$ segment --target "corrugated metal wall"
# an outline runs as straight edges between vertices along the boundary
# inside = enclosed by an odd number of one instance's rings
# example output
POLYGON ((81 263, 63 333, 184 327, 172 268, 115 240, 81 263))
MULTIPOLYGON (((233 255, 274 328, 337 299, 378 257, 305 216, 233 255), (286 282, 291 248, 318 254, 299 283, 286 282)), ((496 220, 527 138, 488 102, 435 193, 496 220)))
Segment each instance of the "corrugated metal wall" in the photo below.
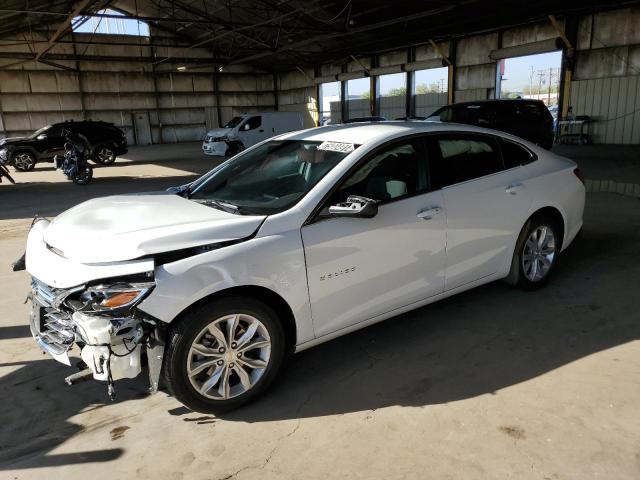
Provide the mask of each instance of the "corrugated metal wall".
POLYGON ((640 27, 640 7, 633 7, 594 14, 580 17, 574 77, 571 86, 570 104, 574 115, 590 115, 593 121, 590 127, 591 140, 595 143, 616 144, 640 144, 640 27))
POLYGON ((379 97, 379 115, 390 120, 397 118, 406 117, 406 95, 396 95, 394 96, 379 97))
POLYGON ((618 144, 640 144, 640 76, 626 76, 574 81, 571 88, 571 104, 574 115, 588 115, 592 117, 593 122, 590 127, 591 140, 595 143, 618 144))
POLYGON ((442 106, 447 104, 447 92, 443 93, 435 93, 419 94, 415 95, 415 112, 416 116, 423 116, 427 117, 437 109, 442 106))

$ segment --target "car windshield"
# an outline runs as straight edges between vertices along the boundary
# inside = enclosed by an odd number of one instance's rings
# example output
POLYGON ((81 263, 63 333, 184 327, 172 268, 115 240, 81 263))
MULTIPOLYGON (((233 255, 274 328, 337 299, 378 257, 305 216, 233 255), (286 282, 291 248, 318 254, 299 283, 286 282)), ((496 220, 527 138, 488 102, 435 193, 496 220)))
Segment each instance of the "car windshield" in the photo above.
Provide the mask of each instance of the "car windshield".
POLYGON ((52 128, 51 124, 46 126, 39 129, 31 135, 31 138, 34 138, 52 128))
POLYGON ((203 179, 190 193, 189 198, 207 205, 234 213, 267 215, 285 211, 294 205, 337 164, 358 146, 350 143, 295 140, 273 141, 267 142, 236 157, 222 166, 208 178, 203 179))
POLYGON ((244 117, 235 117, 225 124, 223 128, 233 128, 240 124, 242 122, 243 118, 244 117))

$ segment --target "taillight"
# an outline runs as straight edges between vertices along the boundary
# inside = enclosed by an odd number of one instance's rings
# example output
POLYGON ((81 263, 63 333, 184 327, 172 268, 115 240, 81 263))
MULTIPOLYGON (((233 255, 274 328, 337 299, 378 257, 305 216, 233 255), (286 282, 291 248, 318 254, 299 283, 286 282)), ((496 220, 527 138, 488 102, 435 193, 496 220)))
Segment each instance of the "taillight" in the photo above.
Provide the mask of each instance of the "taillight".
POLYGON ((573 171, 573 172, 580 181, 584 184, 585 184, 585 179, 583 174, 579 168, 575 168, 573 171))

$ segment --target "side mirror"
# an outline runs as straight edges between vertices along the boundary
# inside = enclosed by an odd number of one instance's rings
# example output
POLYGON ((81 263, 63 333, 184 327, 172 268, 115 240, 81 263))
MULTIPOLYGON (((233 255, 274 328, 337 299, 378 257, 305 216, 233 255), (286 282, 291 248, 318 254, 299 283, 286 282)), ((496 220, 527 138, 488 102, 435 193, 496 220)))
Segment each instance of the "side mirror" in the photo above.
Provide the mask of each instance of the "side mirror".
POLYGON ((377 201, 364 197, 352 195, 347 198, 346 202, 335 205, 329 207, 329 212, 330 216, 341 217, 354 217, 371 218, 377 215, 378 211, 377 201))
POLYGON ((243 130, 246 131, 250 130, 250 126, 248 123, 243 126, 243 130))
POLYGON ((44 140, 48 137, 44 134, 41 134, 37 136, 36 139, 40 141, 44 140))

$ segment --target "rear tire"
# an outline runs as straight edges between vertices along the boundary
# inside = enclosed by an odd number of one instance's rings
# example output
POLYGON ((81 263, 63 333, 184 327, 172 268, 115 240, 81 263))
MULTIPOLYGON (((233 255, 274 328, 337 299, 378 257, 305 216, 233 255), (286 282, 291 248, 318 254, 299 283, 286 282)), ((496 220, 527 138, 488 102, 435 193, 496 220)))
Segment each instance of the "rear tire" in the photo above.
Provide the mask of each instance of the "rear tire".
POLYGON ((561 230, 555 220, 545 215, 541 215, 530 218, 523 228, 516 243, 509 274, 506 279, 507 282, 524 290, 536 290, 546 285, 554 271, 560 251, 562 239, 560 235, 561 230))
POLYGON ((237 408, 253 400, 265 392, 274 381, 282 366, 285 352, 285 338, 282 325, 273 309, 266 304, 254 299, 236 296, 217 300, 207 303, 188 313, 170 332, 164 356, 163 377, 170 393, 191 410, 206 413, 220 413, 237 408))
POLYGON ((93 159, 95 163, 103 165, 108 165, 114 163, 116 159, 116 155, 110 148, 104 145, 98 145, 94 150, 93 159))
POLYGON ((35 156, 31 153, 27 151, 18 151, 13 156, 12 163, 15 169, 22 172, 32 171, 34 169, 37 162, 35 156))

